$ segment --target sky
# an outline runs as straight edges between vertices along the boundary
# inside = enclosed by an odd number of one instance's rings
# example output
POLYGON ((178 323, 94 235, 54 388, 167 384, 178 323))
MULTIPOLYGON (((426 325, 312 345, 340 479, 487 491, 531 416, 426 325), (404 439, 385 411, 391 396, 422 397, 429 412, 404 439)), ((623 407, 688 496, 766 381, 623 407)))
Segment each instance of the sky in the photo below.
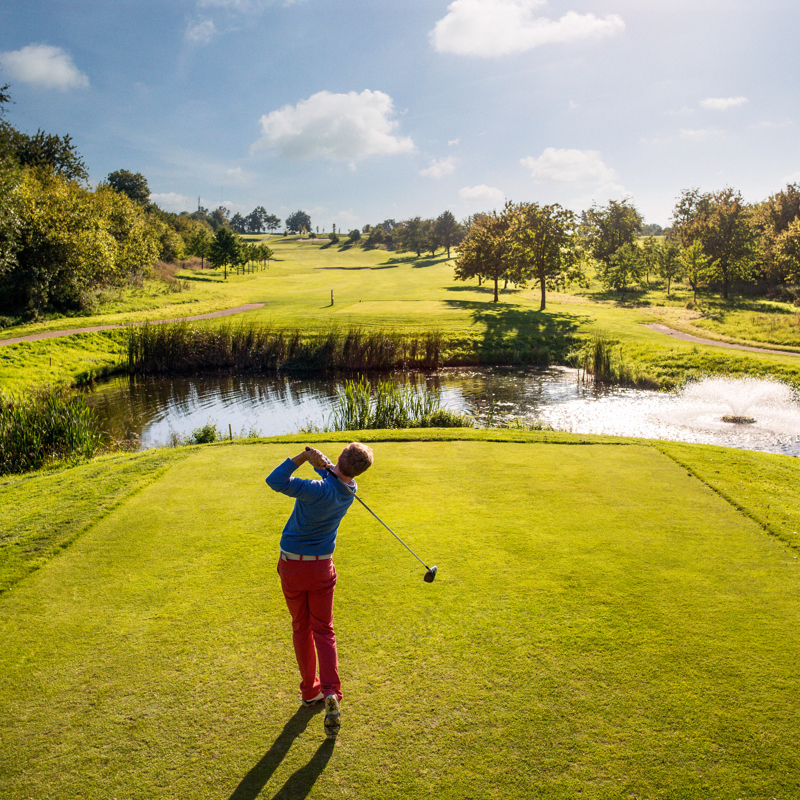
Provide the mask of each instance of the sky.
POLYGON ((649 223, 667 225, 680 192, 694 187, 709 192, 731 186, 756 203, 800 178, 800 52, 796 45, 800 8, 796 0, 459 0, 337 0, 5 0, 0 6, 0 85, 11 84, 6 120, 22 131, 70 134, 96 185, 117 168, 144 174, 156 203, 170 212, 224 206, 245 215, 259 205, 283 219, 296 209, 308 212, 319 230, 342 229, 451 211, 459 218, 514 202, 559 203, 576 211, 628 196, 649 223))

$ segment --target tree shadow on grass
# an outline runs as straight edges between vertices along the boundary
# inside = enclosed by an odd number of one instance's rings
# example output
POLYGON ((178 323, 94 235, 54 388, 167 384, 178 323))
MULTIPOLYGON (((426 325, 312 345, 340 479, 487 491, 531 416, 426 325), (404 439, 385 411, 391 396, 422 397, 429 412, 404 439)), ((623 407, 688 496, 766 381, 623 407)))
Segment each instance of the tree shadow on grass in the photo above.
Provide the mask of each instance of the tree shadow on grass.
MULTIPOLYGON (((300 707, 285 725, 284 729, 264 756, 250 769, 230 796, 229 800, 255 800, 285 757, 295 739, 303 733, 311 719, 323 709, 322 703, 311 708, 300 707)), ((332 755, 335 743, 335 739, 325 739, 307 764, 294 772, 274 796, 272 800, 301 800, 307 797, 317 780, 324 770, 332 755)))
POLYGON ((499 350, 517 350, 524 351, 532 347, 545 347, 549 350, 557 352, 569 347, 573 337, 582 323, 588 321, 588 317, 548 311, 541 311, 510 303, 494 303, 490 301, 471 301, 447 300, 446 303, 451 307, 469 312, 473 323, 483 327, 483 341, 480 348, 488 354, 499 350))
POLYGON ((401 256, 395 256, 387 259, 386 264, 397 265, 410 265, 414 268, 424 268, 437 265, 447 261, 446 253, 442 255, 433 257, 419 257, 415 255, 401 256))

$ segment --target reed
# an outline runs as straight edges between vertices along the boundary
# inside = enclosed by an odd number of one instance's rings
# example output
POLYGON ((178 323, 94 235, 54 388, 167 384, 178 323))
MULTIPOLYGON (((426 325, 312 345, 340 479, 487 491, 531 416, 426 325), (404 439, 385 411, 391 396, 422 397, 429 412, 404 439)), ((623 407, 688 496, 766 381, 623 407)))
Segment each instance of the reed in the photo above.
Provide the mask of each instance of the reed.
POLYGON ((127 368, 129 373, 144 375, 193 373, 218 370, 235 370, 261 372, 290 371, 334 372, 339 371, 387 371, 401 369, 434 369, 442 364, 442 335, 434 331, 407 334, 351 328, 345 331, 334 329, 323 333, 277 330, 266 326, 226 325, 214 328, 180 322, 131 328, 127 333, 127 368))
POLYGON ((441 408, 441 392, 437 389, 418 388, 407 385, 396 385, 389 381, 380 381, 374 386, 363 377, 358 381, 347 381, 342 389, 338 389, 338 397, 326 429, 332 431, 343 431, 377 429, 391 429, 421 427, 471 427, 474 423, 470 417, 441 408))
POLYGON ((44 387, 22 396, 0 395, 0 474, 19 473, 35 470, 51 462, 90 458, 103 446, 103 436, 99 428, 94 411, 87 406, 84 396, 63 388, 44 387))

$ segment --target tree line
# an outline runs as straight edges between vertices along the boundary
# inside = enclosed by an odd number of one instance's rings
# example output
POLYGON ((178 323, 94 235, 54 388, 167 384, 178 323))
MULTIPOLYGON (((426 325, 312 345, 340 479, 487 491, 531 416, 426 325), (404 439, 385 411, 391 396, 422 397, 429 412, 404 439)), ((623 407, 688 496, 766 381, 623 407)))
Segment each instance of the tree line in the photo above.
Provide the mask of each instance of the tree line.
POLYGON ((629 291, 649 284, 651 274, 665 280, 668 297, 674 282, 685 282, 696 296, 700 290, 719 292, 726 301, 734 287, 800 302, 800 184, 788 184, 785 189, 756 204, 746 204, 739 192, 729 187, 713 193, 685 189, 675 205, 670 229, 647 226, 630 199, 594 206, 578 215, 556 204, 506 203, 504 210, 472 216, 455 265, 455 279, 492 280, 497 303, 499 280, 524 287, 530 280, 540 285, 542 310, 546 306, 546 290, 586 281, 587 267, 592 263, 603 286, 624 296, 629 291))

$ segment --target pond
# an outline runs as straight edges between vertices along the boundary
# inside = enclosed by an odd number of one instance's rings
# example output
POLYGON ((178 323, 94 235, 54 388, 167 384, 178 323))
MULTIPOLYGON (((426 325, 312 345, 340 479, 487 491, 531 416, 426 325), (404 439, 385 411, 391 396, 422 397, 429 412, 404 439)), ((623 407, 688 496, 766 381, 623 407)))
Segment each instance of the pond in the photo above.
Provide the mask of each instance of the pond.
MULTIPOLYGON (((800 456, 800 400, 787 386, 768 381, 723 379, 707 379, 675 394, 617 387, 597 390, 578 381, 577 370, 562 368, 526 370, 492 367, 444 369, 435 374, 402 374, 391 376, 397 382, 409 382, 441 390, 443 407, 471 414, 483 424, 506 424, 514 420, 537 420, 558 430, 707 443, 800 456), (748 421, 723 422, 723 415, 748 421)), ((135 436, 145 448, 167 443, 173 432, 183 437, 212 420, 223 433, 269 436, 295 432, 310 425, 324 426, 344 379, 309 378, 213 374, 182 378, 117 379, 88 393, 89 403, 96 409, 105 429, 118 438, 135 436)))

